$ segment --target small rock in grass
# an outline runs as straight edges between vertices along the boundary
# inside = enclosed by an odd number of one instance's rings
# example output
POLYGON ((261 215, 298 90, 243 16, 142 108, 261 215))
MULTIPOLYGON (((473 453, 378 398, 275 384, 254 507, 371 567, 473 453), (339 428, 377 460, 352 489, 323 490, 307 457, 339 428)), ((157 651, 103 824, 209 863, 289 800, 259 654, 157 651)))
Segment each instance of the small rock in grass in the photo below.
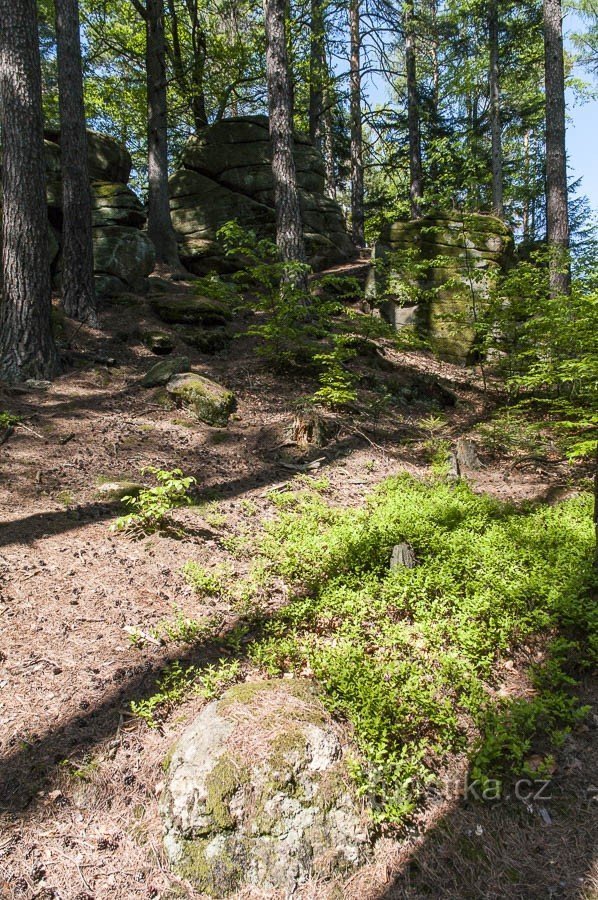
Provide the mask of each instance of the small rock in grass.
POLYGON ((166 389, 170 396, 180 405, 190 408, 195 414, 199 420, 213 426, 223 427, 227 425, 229 417, 236 407, 235 396, 230 390, 211 380, 195 373, 187 373, 173 376, 167 384, 166 389))
POLYGON ((187 357, 182 356, 178 357, 174 357, 155 363, 143 377, 140 384, 145 387, 153 387, 166 385, 172 377, 189 371, 190 367, 190 362, 187 357))

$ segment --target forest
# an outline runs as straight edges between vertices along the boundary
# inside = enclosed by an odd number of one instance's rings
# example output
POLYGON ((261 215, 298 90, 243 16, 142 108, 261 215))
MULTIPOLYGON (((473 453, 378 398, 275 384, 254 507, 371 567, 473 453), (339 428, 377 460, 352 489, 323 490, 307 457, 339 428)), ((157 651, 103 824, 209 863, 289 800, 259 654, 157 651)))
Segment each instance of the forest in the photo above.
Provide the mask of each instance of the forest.
POLYGON ((596 176, 580 148, 598 101, 598 3, 588 0, 0 0, 0 900, 288 900, 484 900, 598 897, 598 232, 596 176))

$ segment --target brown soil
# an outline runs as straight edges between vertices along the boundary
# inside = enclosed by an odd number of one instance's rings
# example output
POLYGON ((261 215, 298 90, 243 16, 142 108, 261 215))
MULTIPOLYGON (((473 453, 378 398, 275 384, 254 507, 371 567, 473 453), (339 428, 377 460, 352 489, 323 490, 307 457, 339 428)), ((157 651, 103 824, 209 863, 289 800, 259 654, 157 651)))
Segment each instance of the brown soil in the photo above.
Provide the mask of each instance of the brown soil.
MULTIPOLYGON (((429 434, 420 421, 442 405, 447 422, 440 436, 454 442, 490 413, 498 398, 482 390, 479 374, 435 361, 426 353, 397 353, 382 339, 378 358, 363 357, 357 368, 366 379, 355 410, 326 418, 334 436, 322 447, 299 447, 288 440, 299 398, 314 391, 314 382, 304 376, 275 377, 262 367, 250 341, 242 337, 217 356, 200 356, 181 344, 176 351, 190 355, 195 368, 235 390, 239 410, 226 430, 196 424, 188 414, 165 404, 162 391, 141 389, 138 380, 156 359, 138 340, 140 323, 160 327, 139 297, 107 307, 99 332, 64 324, 72 366, 48 388, 3 389, 0 408, 24 417, 0 447, 0 823, 0 898, 195 898, 192 888, 169 872, 163 857, 157 803, 162 776, 161 759, 203 702, 195 696, 179 706, 156 731, 131 716, 130 701, 147 695, 168 660, 205 661, 223 655, 217 639, 184 647, 151 643, 133 647, 127 628, 150 629, 179 610, 195 619, 219 616, 223 635, 239 616, 224 600, 199 601, 180 573, 190 558, 208 566, 227 561, 239 575, 249 564, 232 557, 222 543, 227 536, 251 531, 274 511, 267 494, 302 472, 330 479, 327 495, 335 504, 354 505, 381 479, 400 470, 423 474, 429 468, 422 442, 429 434), (185 531, 132 540, 109 530, 122 506, 97 500, 99 479, 136 478, 144 465, 182 469, 197 479, 196 505, 173 515, 185 531), (410 401, 375 412, 375 381, 410 386, 410 401)), ((559 757, 550 800, 462 803, 455 797, 441 799, 418 832, 380 842, 374 864, 343 886, 309 885, 303 897, 394 898, 514 898, 598 896, 598 872, 592 869, 598 776, 595 715, 568 740, 559 757)), ((482 446, 483 469, 467 475, 476 487, 506 498, 555 498, 572 490, 580 473, 570 470, 552 450, 541 458, 491 457, 482 446)), ((590 682, 584 688, 589 704, 596 704, 596 687, 590 682)), ((282 594, 264 598, 265 606, 285 602, 282 594)))

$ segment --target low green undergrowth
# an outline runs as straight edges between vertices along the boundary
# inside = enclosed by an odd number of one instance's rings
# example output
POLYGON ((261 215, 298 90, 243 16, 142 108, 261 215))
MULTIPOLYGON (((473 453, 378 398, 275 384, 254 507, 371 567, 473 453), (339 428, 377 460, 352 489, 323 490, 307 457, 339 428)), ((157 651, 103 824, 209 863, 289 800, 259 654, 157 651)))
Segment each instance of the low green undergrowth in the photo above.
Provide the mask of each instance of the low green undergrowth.
POLYGON ((237 660, 220 659, 218 663, 201 666, 184 665, 177 660, 167 666, 158 680, 154 692, 148 697, 130 703, 133 714, 144 720, 150 728, 157 728, 167 713, 178 703, 192 694, 198 694, 208 701, 239 679, 242 664, 237 660))
POLYGON ((596 661, 598 613, 589 596, 596 585, 592 567, 593 533, 590 496, 582 496, 554 506, 518 509, 473 492, 464 483, 419 482, 404 476, 385 481, 360 511, 334 509, 313 492, 289 492, 288 503, 279 495, 277 519, 266 526, 260 565, 287 582, 296 599, 275 615, 249 650, 254 663, 274 676, 289 672, 315 675, 331 709, 351 722, 362 759, 353 765, 361 790, 374 802, 377 818, 398 823, 414 809, 430 781, 435 779, 451 753, 468 752, 476 779, 500 781, 508 771, 524 772, 527 758, 540 733, 554 742, 582 714, 571 690, 571 672, 596 661), (532 687, 529 697, 512 699, 504 689, 501 662, 531 647, 543 657, 529 673, 532 687), (409 542, 419 564, 413 569, 388 567, 393 545, 401 542, 409 542))

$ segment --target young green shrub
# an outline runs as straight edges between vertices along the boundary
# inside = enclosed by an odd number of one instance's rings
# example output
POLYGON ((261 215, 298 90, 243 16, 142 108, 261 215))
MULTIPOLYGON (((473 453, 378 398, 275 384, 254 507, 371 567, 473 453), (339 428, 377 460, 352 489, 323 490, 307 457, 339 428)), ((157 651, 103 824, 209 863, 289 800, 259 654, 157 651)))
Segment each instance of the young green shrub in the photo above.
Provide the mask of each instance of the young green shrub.
POLYGON ((115 530, 134 535, 153 533, 164 527, 169 511, 190 504, 188 491, 197 482, 193 476, 184 476, 181 469, 163 470, 153 466, 147 466, 142 469, 142 474, 148 473, 155 476, 158 486, 142 489, 137 496, 124 496, 121 501, 133 511, 128 514, 118 518, 112 527, 115 530))

